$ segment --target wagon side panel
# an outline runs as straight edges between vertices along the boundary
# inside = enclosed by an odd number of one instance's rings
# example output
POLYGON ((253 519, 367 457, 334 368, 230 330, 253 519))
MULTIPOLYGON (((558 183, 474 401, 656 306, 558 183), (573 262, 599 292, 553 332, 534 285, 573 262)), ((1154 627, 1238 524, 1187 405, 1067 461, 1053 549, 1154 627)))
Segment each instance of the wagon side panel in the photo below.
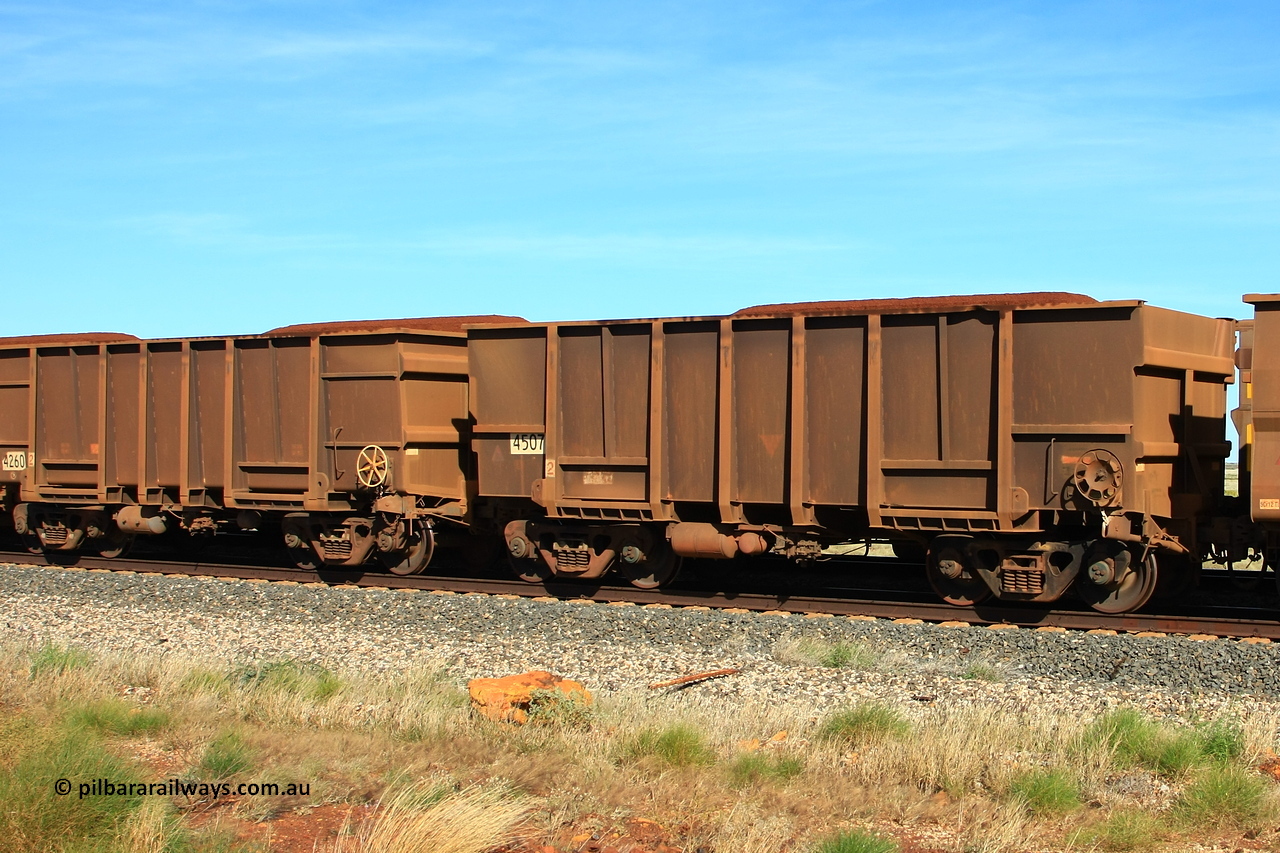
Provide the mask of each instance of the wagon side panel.
POLYGON ((99 499, 105 410, 102 392, 105 383, 106 363, 105 347, 100 345, 73 345, 39 348, 36 352, 33 452, 35 456, 31 479, 23 498, 35 500, 93 501, 99 499))
POLYGON ((231 399, 231 457, 230 476, 231 498, 239 505, 300 506, 311 486, 312 413, 311 340, 295 338, 247 338, 234 340, 234 366, 231 399))
POLYGON ((182 490, 185 481, 184 472, 189 445, 183 424, 189 402, 187 361, 187 345, 180 341, 161 341, 147 343, 145 364, 146 406, 141 419, 144 431, 142 438, 145 451, 144 491, 142 502, 150 504, 183 503, 182 490))
POLYGON ((544 477, 544 437, 546 433, 547 327, 525 326, 517 329, 479 329, 468 332, 468 354, 470 381, 469 406, 474 419, 472 448, 475 458, 478 493, 484 496, 530 498, 535 484, 544 477))
POLYGON ((861 506, 865 497, 862 486, 865 431, 866 378, 866 321, 864 317, 808 318, 805 323, 804 369, 805 457, 807 461, 807 477, 803 492, 807 506, 861 506))
POLYGON ((465 510, 465 501, 474 491, 474 475, 468 449, 471 432, 469 417, 468 363, 465 338, 440 336, 428 338, 404 338, 398 343, 400 404, 403 448, 402 453, 403 487, 406 492, 452 502, 450 506, 460 514, 465 510))
POLYGON ((31 444, 30 432, 33 352, 28 346, 0 348, 0 466, 0 484, 8 484, 5 492, 15 492, 20 486, 32 461, 29 455, 31 444))
POLYGON ((663 489, 662 500, 672 503, 712 504, 716 499, 718 395, 719 391, 719 344, 718 325, 713 322, 669 322, 664 324, 664 369, 662 377, 662 456, 660 460, 663 489))
POLYGON ((732 445, 721 453, 732 467, 727 485, 730 493, 730 518, 759 522, 788 523, 791 519, 783 511, 787 502, 789 486, 788 477, 791 447, 791 322, 787 319, 761 321, 733 321, 731 342, 732 392, 731 422, 721 437, 732 445))
POLYGON ((1013 338, 1014 385, 1013 422, 1015 481, 1027 492, 1032 508, 1061 507, 1080 456, 1094 448, 1110 449, 1132 468, 1134 448, 1131 443, 1134 424, 1133 381, 1140 353, 1134 322, 1134 306, 1015 312, 1013 338))
POLYGON ((219 504, 226 484, 227 394, 229 376, 228 359, 232 349, 229 340, 192 341, 190 346, 189 409, 189 448, 187 456, 189 493, 187 502, 219 504))
POLYGON ((879 418, 881 456, 878 460, 882 516, 930 516, 933 510, 996 512, 998 404, 998 315, 990 312, 968 312, 960 314, 886 315, 880 318, 880 409, 871 416, 879 418))
POLYGON ((548 363, 555 376, 551 387, 553 416, 548 419, 548 449, 542 495, 544 503, 569 513, 582 506, 607 506, 633 513, 648 502, 648 411, 651 351, 651 327, 649 323, 558 326, 554 329, 548 363))
POLYGON ((1241 366, 1247 377, 1243 393, 1249 395, 1252 410, 1251 417, 1245 424, 1247 441, 1251 438, 1249 479, 1250 483, 1249 501, 1253 520, 1273 525, 1280 522, 1280 294, 1251 294, 1245 300, 1253 304, 1255 313, 1252 334, 1251 361, 1241 366))
POLYGON ((322 497, 334 493, 351 493, 360 488, 358 469, 361 452, 367 447, 376 446, 388 455, 389 465, 385 484, 399 491, 407 479, 401 452, 404 444, 399 382, 401 371, 397 340, 392 336, 352 336, 322 337, 319 341, 320 412, 317 438, 322 448, 321 458, 317 461, 322 497))

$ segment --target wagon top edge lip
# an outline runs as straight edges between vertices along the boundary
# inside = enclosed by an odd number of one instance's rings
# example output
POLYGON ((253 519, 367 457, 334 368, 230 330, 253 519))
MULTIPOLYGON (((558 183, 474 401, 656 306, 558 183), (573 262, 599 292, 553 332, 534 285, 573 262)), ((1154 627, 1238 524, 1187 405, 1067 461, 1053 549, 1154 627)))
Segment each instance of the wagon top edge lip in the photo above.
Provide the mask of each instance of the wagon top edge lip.
POLYGON ((1243 302, 1254 305, 1280 302, 1280 294, 1276 293, 1266 294, 1268 293, 1247 293, 1242 298, 1243 302))
POLYGON ((116 332, 55 333, 43 335, 0 337, 0 349, 59 347, 87 345, 259 340, 289 338, 325 338, 390 334, 460 338, 465 337, 467 329, 475 326, 498 325, 508 328, 528 324, 523 318, 505 315, 453 315, 455 316, 342 321, 300 324, 279 327, 259 334, 182 336, 147 338, 116 332))
MULTIPOLYGON (((1149 304, 1144 300, 1097 300, 1077 294, 1031 293, 945 297, 782 303, 749 307, 730 314, 634 318, 590 319, 520 323, 519 328, 534 328, 661 323, 687 323, 750 320, 790 319, 794 317, 885 316, 931 314, 957 314, 973 311, 1007 311, 1090 310, 1140 307, 1149 304), (1047 297, 1074 296, 1076 301, 1029 299, 1017 302, 1016 297, 1047 297)), ((500 324, 477 324, 468 326, 469 330, 483 331, 517 327, 500 324)))

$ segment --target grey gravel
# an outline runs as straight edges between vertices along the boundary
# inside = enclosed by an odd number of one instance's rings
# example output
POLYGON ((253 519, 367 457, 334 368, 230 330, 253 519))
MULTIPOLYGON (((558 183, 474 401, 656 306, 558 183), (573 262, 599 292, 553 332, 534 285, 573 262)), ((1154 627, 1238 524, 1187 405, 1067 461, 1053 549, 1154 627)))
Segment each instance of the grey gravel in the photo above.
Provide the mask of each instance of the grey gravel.
POLYGON ((399 671, 414 665, 442 662, 460 679, 542 669, 582 681, 593 691, 624 691, 696 672, 733 667, 743 672, 692 687, 702 699, 801 705, 820 714, 838 705, 869 698, 928 705, 976 701, 1017 709, 1035 703, 1068 711, 1137 703, 1161 713, 1201 712, 1229 704, 1280 707, 1280 647, 1225 640, 1206 642, 1177 637, 1148 638, 894 623, 887 621, 607 605, 521 598, 292 585, 0 565, 0 640, 70 643, 101 651, 147 650, 226 663, 293 658, 340 670, 399 671), (786 650, 801 640, 860 644, 876 653, 877 663, 864 669, 832 668, 798 660, 786 650))

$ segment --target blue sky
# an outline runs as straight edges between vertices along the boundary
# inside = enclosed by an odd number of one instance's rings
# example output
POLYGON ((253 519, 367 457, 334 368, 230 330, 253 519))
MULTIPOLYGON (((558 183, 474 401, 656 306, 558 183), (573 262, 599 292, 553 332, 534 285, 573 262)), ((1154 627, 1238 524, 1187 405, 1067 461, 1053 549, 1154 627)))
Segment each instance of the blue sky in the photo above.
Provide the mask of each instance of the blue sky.
POLYGON ((1242 292, 1280 290, 1280 3, 1271 2, 745 3, 15 3, 0 1, 0 335, 109 329, 147 336, 252 333, 295 321, 506 312, 536 320, 722 313, 760 302, 1051 289, 1135 299, 1217 316, 1243 316, 1242 292))

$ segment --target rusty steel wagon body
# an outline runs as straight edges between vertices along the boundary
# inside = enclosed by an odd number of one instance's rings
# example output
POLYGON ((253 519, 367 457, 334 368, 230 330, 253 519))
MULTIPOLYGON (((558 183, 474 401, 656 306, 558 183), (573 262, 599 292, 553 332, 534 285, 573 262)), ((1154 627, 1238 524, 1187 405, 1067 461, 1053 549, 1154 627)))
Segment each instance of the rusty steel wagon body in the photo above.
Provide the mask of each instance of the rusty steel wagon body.
POLYGON ((1218 511, 1228 444, 1225 434, 1226 385, 1233 381, 1234 323, 1156 308, 1137 301, 1098 302, 1071 294, 1050 293, 759 306, 719 317, 512 325, 469 331, 471 398, 480 512, 501 527, 517 570, 530 581, 553 574, 590 578, 615 570, 643 587, 671 578, 680 557, 722 558, 766 553, 811 560, 836 541, 885 539, 926 552, 930 581, 947 600, 966 604, 986 597, 1051 602, 1073 585, 1099 610, 1128 611, 1150 597, 1159 571, 1187 574, 1199 550, 1204 518, 1218 511))
POLYGON ((1280 297, 1252 296, 1257 319, 1240 323, 1174 312, 1133 301, 1098 302, 1072 293, 1024 294, 757 306, 727 316, 533 324, 507 317, 438 318, 285 327, 259 336, 157 340, 95 334, 0 339, 0 500, 30 548, 52 554, 119 553, 137 536, 199 535, 242 529, 277 530, 298 565, 421 572, 440 537, 504 543, 518 574, 533 582, 553 575, 590 579, 614 572, 645 588, 670 581, 682 559, 768 555, 807 562, 841 542, 879 540, 923 557, 932 586, 948 601, 1054 601, 1072 588, 1099 610, 1122 613, 1145 604, 1160 580, 1171 587, 1193 580, 1204 557, 1224 562, 1280 544, 1280 467, 1263 464, 1280 456, 1280 343, 1280 297), (1224 494, 1226 391, 1239 362, 1244 381, 1242 483, 1253 517, 1224 494))
POLYGON ((16 527, 34 550, 67 552, 88 549, 117 555, 133 536, 279 525, 297 564, 355 567, 376 556, 393 572, 419 572, 431 557, 436 521, 464 521, 475 483, 470 472, 465 322, 499 318, 468 317, 287 327, 253 337, 142 340, 112 334, 0 340, 0 481, 16 527))
POLYGON ((1241 406, 1234 414, 1241 441, 1239 494, 1248 502, 1248 514, 1260 529, 1260 535, 1249 536, 1250 530, 1237 525, 1233 558, 1255 549, 1263 554, 1266 565, 1274 570, 1280 563, 1280 294, 1249 294, 1243 299, 1254 307, 1254 319, 1240 322, 1240 346, 1237 356, 1241 377, 1241 406))

